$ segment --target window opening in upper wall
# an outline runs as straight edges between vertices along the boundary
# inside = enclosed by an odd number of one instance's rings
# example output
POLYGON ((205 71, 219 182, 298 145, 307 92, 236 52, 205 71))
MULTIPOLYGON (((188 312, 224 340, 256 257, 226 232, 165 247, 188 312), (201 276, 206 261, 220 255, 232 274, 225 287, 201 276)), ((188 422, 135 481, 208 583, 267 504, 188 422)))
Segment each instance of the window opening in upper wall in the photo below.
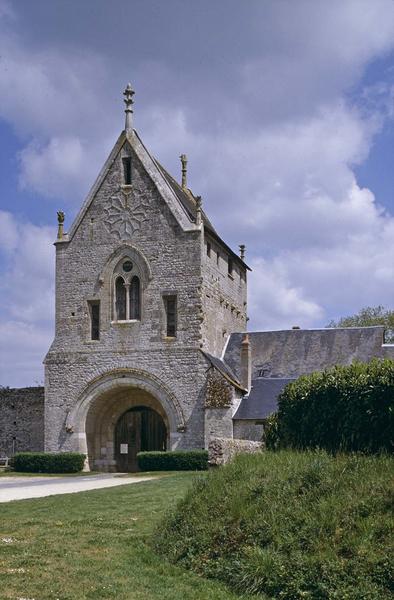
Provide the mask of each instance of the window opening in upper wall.
POLYGON ((210 242, 207 242, 207 256, 210 257, 211 255, 211 246, 210 242))
POLYGON ((137 276, 133 276, 132 280, 131 278, 129 297, 130 307, 129 311, 130 313, 130 319, 135 320, 140 320, 140 281, 137 276))
POLYGON ((118 276, 116 280, 115 287, 115 296, 116 320, 126 320, 126 290, 125 283, 122 277, 118 276))
POLYGON ((165 309, 166 315, 166 337, 176 337, 177 325, 177 296, 175 295, 164 296, 165 309))
POLYGON ((132 173, 131 166, 132 168, 131 161, 131 157, 124 157, 122 158, 123 168, 123 176, 124 184, 126 185, 130 185, 131 183, 132 173))
POLYGON ((91 340, 100 340, 100 303, 97 299, 97 301, 88 301, 89 308, 90 318, 90 334, 91 340))
POLYGON ((233 276, 233 259, 230 257, 228 257, 228 275, 233 276))

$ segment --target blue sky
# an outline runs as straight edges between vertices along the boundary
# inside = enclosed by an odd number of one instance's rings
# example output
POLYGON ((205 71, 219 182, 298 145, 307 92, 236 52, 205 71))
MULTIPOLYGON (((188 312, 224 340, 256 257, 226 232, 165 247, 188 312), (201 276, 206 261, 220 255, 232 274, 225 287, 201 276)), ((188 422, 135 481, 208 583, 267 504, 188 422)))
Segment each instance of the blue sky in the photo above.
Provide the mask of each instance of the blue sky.
POLYGON ((135 127, 153 154, 179 179, 180 173, 179 155, 184 151, 189 157, 189 183, 226 241, 235 247, 246 242, 248 261, 254 269, 249 281, 250 330, 324 326, 333 318, 353 313, 367 305, 394 306, 394 171, 392 164, 394 141, 394 4, 391 0, 264 0, 215 0, 144 0, 83 0, 0 0, 0 385, 32 385, 43 380, 42 360, 53 336, 54 291, 53 287, 56 210, 64 209, 68 228, 123 126, 122 90, 130 79, 135 90, 135 127))

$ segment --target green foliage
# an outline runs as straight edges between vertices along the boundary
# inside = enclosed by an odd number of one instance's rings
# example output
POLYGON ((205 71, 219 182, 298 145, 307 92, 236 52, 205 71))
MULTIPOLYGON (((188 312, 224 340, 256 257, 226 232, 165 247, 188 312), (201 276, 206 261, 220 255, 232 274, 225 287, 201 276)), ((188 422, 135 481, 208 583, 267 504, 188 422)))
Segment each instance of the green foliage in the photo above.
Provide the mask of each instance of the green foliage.
POLYGON ((22 599, 57 600, 239 600, 239 596, 231 593, 221 582, 210 581, 166 563, 147 546, 146 541, 159 521, 185 493, 195 475, 191 473, 175 473, 136 485, 124 485, 116 487, 1 504, 0 546, 0 600, 22 599), (7 543, 1 540, 8 537, 7 543))
POLYGON ((14 471, 24 472, 43 473, 76 473, 82 470, 86 456, 84 454, 72 452, 55 453, 37 452, 22 452, 14 454, 13 463, 14 471))
POLYGON ((266 428, 266 443, 268 448, 287 447, 302 449, 320 447, 332 452, 341 451, 358 451, 367 452, 392 451, 394 438, 394 361, 390 359, 381 360, 375 359, 368 363, 355 363, 349 366, 337 366, 324 371, 302 376, 294 382, 286 386, 279 397, 277 417, 273 418, 266 428))
POLYGON ((394 590, 393 545, 393 493, 392 478, 394 459, 388 456, 339 455, 333 456, 322 452, 267 451, 260 454, 237 456, 233 462, 200 478, 174 511, 162 523, 152 538, 151 544, 159 554, 176 564, 193 570, 202 576, 215 578, 226 583, 237 593, 262 593, 264 598, 287 600, 380 600, 391 597, 394 590))
POLYGON ((264 426, 264 430, 263 441, 268 449, 272 450, 276 450, 280 447, 279 427, 278 418, 278 414, 274 413, 268 417, 265 421, 264 426))
POLYGON ((159 451, 141 452, 137 454, 139 468, 143 471, 170 471, 193 470, 206 470, 208 467, 208 452, 205 450, 192 450, 188 451, 173 451, 163 452, 159 451))
POLYGON ((381 305, 375 307, 366 307, 361 309, 357 314, 350 316, 340 318, 338 321, 332 320, 327 326, 328 328, 343 327, 363 327, 380 325, 384 326, 388 331, 385 334, 385 342, 394 342, 394 310, 386 309, 381 305))

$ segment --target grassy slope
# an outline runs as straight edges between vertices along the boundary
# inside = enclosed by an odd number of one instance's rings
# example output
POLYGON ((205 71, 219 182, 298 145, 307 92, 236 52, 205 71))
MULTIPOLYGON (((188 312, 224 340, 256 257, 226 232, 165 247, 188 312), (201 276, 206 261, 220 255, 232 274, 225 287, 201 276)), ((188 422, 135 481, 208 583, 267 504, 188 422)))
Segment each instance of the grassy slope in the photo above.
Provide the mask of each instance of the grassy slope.
POLYGON ((189 472, 165 477, 160 480, 116 488, 1 504, 0 511, 0 600, 22 598, 40 600, 74 600, 114 598, 118 600, 174 600, 186 598, 192 600, 228 600, 236 598, 220 584, 206 580, 168 564, 152 553, 145 543, 165 511, 184 495, 192 477, 189 472))
POLYGON ((329 456, 323 453, 267 452, 259 455, 240 456, 232 464, 210 475, 187 494, 175 513, 163 523, 153 543, 156 549, 175 563, 190 568, 203 575, 219 579, 244 592, 266 593, 268 597, 290 600, 300 599, 379 600, 393 598, 393 483, 394 459, 386 457, 329 456))

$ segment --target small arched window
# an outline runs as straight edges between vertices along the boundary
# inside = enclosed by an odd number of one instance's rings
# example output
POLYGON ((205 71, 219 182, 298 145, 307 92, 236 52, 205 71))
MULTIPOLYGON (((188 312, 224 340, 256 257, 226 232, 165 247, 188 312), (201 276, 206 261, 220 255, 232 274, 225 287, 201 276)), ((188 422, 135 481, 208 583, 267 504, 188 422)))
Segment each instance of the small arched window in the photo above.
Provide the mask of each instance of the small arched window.
POLYGON ((141 273, 137 264, 126 255, 116 265, 113 272, 113 294, 112 298, 113 306, 113 319, 116 321, 132 321, 141 320, 142 306, 142 291, 143 287, 141 277, 141 273))
POLYGON ((133 276, 131 280, 130 287, 130 292, 129 296, 130 304, 130 319, 139 320, 140 318, 140 281, 137 276, 133 276))
POLYGON ((115 296, 116 294, 115 302, 116 316, 116 320, 126 320, 126 287, 123 278, 119 276, 116 280, 115 287, 115 296))

